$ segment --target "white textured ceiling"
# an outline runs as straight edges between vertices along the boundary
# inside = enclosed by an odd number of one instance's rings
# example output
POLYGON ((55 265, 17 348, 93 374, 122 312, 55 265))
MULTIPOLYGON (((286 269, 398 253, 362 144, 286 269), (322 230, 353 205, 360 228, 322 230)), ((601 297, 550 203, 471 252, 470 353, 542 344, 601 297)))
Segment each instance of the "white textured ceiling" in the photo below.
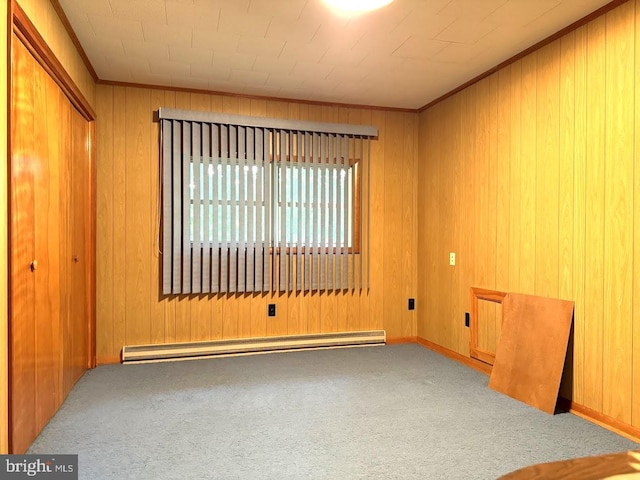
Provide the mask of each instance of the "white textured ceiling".
POLYGON ((397 0, 383 9, 359 17, 345 18, 333 13, 319 0, 59 0, 99 78, 105 80, 208 90, 241 94, 417 109, 606 4, 611 0, 397 0))

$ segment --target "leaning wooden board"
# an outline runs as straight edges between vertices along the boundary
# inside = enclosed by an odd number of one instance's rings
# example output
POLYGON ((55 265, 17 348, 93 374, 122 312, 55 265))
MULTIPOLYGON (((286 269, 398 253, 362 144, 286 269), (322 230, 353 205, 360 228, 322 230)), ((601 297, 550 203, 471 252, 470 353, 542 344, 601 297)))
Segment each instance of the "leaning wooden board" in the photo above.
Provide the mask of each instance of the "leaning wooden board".
POLYGON ((573 314, 574 302, 570 301, 527 295, 509 293, 503 301, 503 324, 489 383, 489 387, 550 414, 554 414, 566 354, 573 314))

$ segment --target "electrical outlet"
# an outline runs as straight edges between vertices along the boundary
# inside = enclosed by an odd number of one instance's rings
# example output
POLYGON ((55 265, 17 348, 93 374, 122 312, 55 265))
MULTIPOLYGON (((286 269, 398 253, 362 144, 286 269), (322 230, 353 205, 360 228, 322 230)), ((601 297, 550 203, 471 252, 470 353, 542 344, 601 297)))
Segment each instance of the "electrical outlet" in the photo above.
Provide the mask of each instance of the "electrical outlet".
POLYGON ((276 315, 276 304, 268 304, 268 316, 271 317, 275 317, 276 315))
POLYGON ((450 266, 455 266, 456 264, 456 256, 455 252, 450 252, 449 263, 450 261, 450 266))
POLYGON ((408 301, 408 310, 415 310, 415 299, 411 298, 409 298, 408 301))
POLYGON ((470 316, 469 312, 465 312, 465 327, 470 327, 470 316))

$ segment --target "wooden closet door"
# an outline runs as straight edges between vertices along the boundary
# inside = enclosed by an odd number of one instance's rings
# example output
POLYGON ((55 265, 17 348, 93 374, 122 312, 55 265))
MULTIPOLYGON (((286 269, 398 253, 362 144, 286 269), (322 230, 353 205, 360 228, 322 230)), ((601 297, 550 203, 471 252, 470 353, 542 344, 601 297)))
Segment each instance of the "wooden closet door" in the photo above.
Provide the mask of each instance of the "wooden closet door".
POLYGON ((64 361, 68 374, 64 384, 70 389, 86 370, 89 366, 89 352, 88 294, 90 259, 91 253, 89 249, 90 213, 90 200, 89 125, 76 110, 72 109, 70 116, 71 138, 70 146, 71 150, 69 170, 70 186, 69 192, 70 196, 69 215, 72 228, 69 245, 71 253, 69 303, 69 337, 67 356, 64 361))
POLYGON ((12 263, 11 324, 11 382, 12 447, 14 451, 24 451, 59 407, 61 400, 59 381, 61 368, 59 241, 59 164, 58 132, 55 124, 56 114, 59 107, 59 90, 46 73, 42 70, 20 42, 14 42, 14 61, 15 75, 13 93, 16 100, 12 108, 15 127, 12 132, 12 146, 11 259, 12 263))
POLYGON ((90 124, 80 115, 54 81, 41 67, 21 42, 14 35, 13 42, 11 197, 11 248, 10 401, 11 452, 23 453, 54 414, 75 383, 88 368, 90 351, 89 285, 91 281, 92 256, 90 236, 92 226, 89 140, 90 124))
POLYGON ((59 168, 59 131, 57 121, 61 101, 59 89, 46 72, 36 64, 34 71, 33 85, 34 91, 34 154, 32 160, 35 168, 34 177, 35 252, 39 265, 35 273, 36 379, 36 425, 38 432, 44 427, 60 405, 60 394, 59 381, 61 360, 60 353, 61 344, 60 327, 60 269, 59 246, 60 201, 59 168))
POLYGON ((11 359, 10 382, 11 448, 13 452, 24 452, 38 432, 36 421, 36 349, 35 300, 35 276, 41 274, 40 265, 31 264, 36 259, 35 244, 35 213, 34 172, 38 164, 34 160, 34 90, 33 86, 34 64, 22 45, 14 39, 13 58, 12 148, 10 189, 11 201, 10 207, 11 225, 11 292, 10 351, 11 359))

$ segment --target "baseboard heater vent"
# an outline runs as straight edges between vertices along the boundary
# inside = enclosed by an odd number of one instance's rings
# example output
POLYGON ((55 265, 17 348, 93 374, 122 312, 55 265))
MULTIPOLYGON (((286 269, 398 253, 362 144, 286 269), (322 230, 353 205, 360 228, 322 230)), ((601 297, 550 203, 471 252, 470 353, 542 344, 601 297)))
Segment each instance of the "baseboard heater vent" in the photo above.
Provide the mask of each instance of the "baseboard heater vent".
POLYGON ((184 343, 124 346, 122 350, 122 363, 135 363, 216 357, 217 356, 242 355, 246 354, 321 348, 330 348, 356 346, 367 346, 384 345, 386 341, 386 334, 384 330, 283 336, 184 343))

